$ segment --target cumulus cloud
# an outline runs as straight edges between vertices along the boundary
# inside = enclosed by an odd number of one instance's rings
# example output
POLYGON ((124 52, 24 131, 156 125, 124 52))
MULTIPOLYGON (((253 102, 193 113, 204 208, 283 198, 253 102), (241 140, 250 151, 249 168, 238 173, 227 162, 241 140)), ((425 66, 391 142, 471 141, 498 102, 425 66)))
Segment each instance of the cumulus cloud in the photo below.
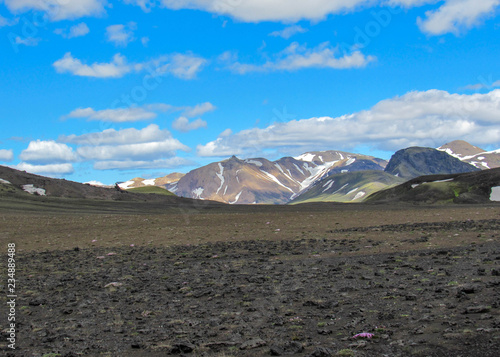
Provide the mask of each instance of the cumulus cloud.
POLYGON ((157 114, 144 108, 138 107, 121 108, 100 110, 97 111, 90 107, 88 108, 79 108, 74 110, 64 117, 67 118, 87 118, 90 120, 95 120, 113 122, 117 123, 128 122, 133 122, 143 120, 147 120, 156 118, 157 114))
POLYGON ((136 144, 141 143, 156 142, 171 138, 171 133, 167 130, 162 130, 157 124, 150 124, 150 125, 142 129, 131 128, 119 130, 111 129, 107 129, 101 132, 93 133, 89 133, 77 136, 78 135, 60 136, 58 141, 66 143, 81 145, 92 145, 96 146, 101 145, 113 145, 136 144))
POLYGON ((64 38, 69 39, 77 37, 81 37, 87 35, 90 31, 90 30, 86 24, 82 22, 76 25, 72 26, 68 29, 57 29, 53 32, 55 33, 62 36, 64 38))
POLYGON ((133 67, 127 64, 125 57, 120 54, 116 54, 110 63, 94 63, 90 65, 84 64, 78 59, 73 57, 69 51, 61 58, 52 64, 58 73, 69 73, 78 76, 102 78, 119 78, 132 71, 133 67))
POLYGON ((418 145, 435 147, 457 138, 462 138, 480 145, 485 144, 500 143, 500 88, 485 94, 462 95, 436 90, 422 92, 411 92, 403 96, 381 101, 369 110, 334 118, 330 117, 320 117, 298 120, 275 124, 262 129, 256 128, 245 130, 228 136, 220 137, 213 141, 197 147, 198 156, 215 156, 244 155, 268 149, 287 148, 298 152, 314 149, 352 149, 359 145, 367 145, 373 148, 391 151, 414 145, 418 145))
POLYGON ((147 71, 151 77, 171 75, 178 78, 186 80, 194 79, 208 61, 203 58, 190 53, 184 54, 178 54, 164 55, 150 61, 139 63, 128 63, 125 57, 119 53, 115 54, 111 62, 107 63, 94 63, 89 65, 76 58, 75 59, 69 51, 62 58, 54 62, 53 66, 58 73, 69 73, 73 75, 79 76, 99 78, 119 78, 132 72, 138 72, 147 71))
POLYGON ((39 164, 72 162, 76 161, 77 157, 72 148, 64 144, 56 142, 52 140, 48 141, 35 140, 30 142, 27 149, 23 150, 19 156, 21 160, 39 164))
POLYGON ((182 116, 173 121, 172 128, 182 132, 187 132, 201 128, 206 128, 207 126, 207 122, 199 118, 191 122, 190 122, 188 118, 182 116))
POLYGON ((298 25, 294 25, 292 26, 286 27, 286 28, 280 31, 275 31, 269 34, 269 36, 277 37, 281 37, 285 39, 288 39, 293 36, 300 33, 304 33, 308 31, 308 30, 298 25))
POLYGON ((31 173, 52 176, 61 176, 71 174, 75 171, 74 170, 73 165, 69 163, 60 164, 56 164, 36 165, 22 162, 17 165, 12 167, 22 171, 26 171, 31 173))
POLYGON ((0 149, 0 161, 9 162, 7 161, 12 161, 14 157, 13 150, 9 149, 11 150, 4 149, 0 149))
POLYGON ((188 151, 190 149, 175 138, 167 138, 162 141, 132 144, 117 145, 85 146, 77 148, 77 153, 82 157, 88 160, 103 160, 126 159, 144 159, 150 160, 158 158, 175 156, 175 151, 178 150, 188 151))
POLYGON ((108 26, 106 29, 106 38, 108 42, 112 42, 115 46, 124 47, 134 40, 134 32, 137 28, 136 22, 131 22, 126 25, 119 24, 108 26))
POLYGON ((355 51, 350 54, 341 54, 339 49, 331 46, 328 41, 312 49, 294 42, 284 50, 276 55, 274 60, 270 60, 261 65, 240 63, 232 57, 225 54, 222 58, 229 59, 227 66, 230 70, 236 73, 243 74, 251 72, 290 71, 294 71, 306 68, 326 68, 337 69, 362 68, 377 59, 372 56, 366 56, 359 51, 355 51))
MULTIPOLYGON (((499 0, 312 0, 308 1, 298 0, 161 0, 157 1, 151 0, 125 0, 126 3, 134 4, 140 6, 143 10, 148 12, 158 4, 164 7, 172 9, 196 9, 220 15, 226 15, 243 22, 253 22, 274 21, 288 23, 293 23, 302 20, 320 21, 332 14, 342 14, 372 7, 386 6, 410 8, 426 5, 435 6, 436 9, 428 11, 426 19, 420 19, 418 23, 422 31, 432 35, 436 35, 450 32, 457 33, 468 29, 480 23, 482 19, 494 13, 499 0)), ((281 35, 277 31, 276 36, 281 35)), ((282 35, 287 36, 286 31, 282 35)))
POLYGON ((493 15, 496 9, 500 4, 500 0, 449 0, 436 10, 427 11, 425 19, 418 18, 418 24, 422 32, 432 35, 440 35, 450 33, 459 34, 477 25, 486 17, 493 15))
POLYGON ((105 14, 105 8, 108 4, 107 0, 35 0, 3 0, 3 1, 9 10, 14 13, 19 13, 31 11, 40 11, 45 12, 52 21, 68 20, 89 16, 99 16, 105 14))

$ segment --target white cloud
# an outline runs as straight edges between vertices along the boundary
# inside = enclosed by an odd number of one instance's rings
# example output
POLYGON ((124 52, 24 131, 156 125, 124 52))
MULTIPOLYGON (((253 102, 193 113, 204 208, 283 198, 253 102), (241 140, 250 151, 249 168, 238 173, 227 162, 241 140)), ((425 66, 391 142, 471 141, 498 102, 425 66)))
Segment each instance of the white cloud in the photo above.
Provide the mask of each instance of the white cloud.
POLYGON ((92 108, 78 108, 69 113, 65 118, 87 118, 90 120, 98 120, 118 123, 127 122, 133 122, 143 120, 153 119, 156 118, 157 114, 140 107, 131 107, 127 108, 107 109, 97 111, 92 108))
POLYGON ((144 64, 141 66, 153 66, 155 69, 155 73, 160 76, 170 74, 178 78, 187 80, 194 79, 196 76, 207 63, 207 60, 201 57, 188 53, 186 54, 177 54, 162 56, 154 60, 144 64))
POLYGON ((70 27, 69 30, 65 29, 57 29, 53 32, 55 33, 62 36, 63 38, 72 39, 70 38, 81 37, 87 35, 90 31, 90 30, 86 24, 82 22, 76 25, 70 27))
POLYGON ((60 59, 52 64, 58 73, 70 73, 78 76, 102 78, 119 78, 132 71, 132 67, 126 63, 125 57, 117 53, 113 58, 112 62, 108 63, 94 63, 91 65, 83 64, 80 60, 73 57, 70 52, 67 52, 62 59, 60 59))
POLYGON ((199 118, 189 123, 189 119, 185 117, 182 116, 178 118, 172 123, 172 127, 177 130, 182 132, 186 132, 194 130, 201 128, 206 128, 207 126, 207 122, 199 118))
POLYGON ((418 25, 422 31, 431 35, 441 35, 447 33, 451 33, 458 34, 478 25, 485 17, 492 16, 497 8, 500 4, 500 0, 449 0, 436 10, 426 12, 427 19, 418 18, 418 25))
POLYGON ((86 146, 77 148, 77 153, 84 158, 88 160, 105 160, 128 159, 137 159, 152 160, 157 158, 170 157, 175 156, 175 151, 178 150, 188 151, 190 149, 175 138, 167 138, 162 141, 133 144, 116 145, 86 146))
POLYGON ((131 22, 126 25, 119 24, 108 26, 106 29, 106 38, 108 42, 112 42, 115 46, 124 47, 134 40, 134 35, 133 31, 137 29, 137 26, 135 22, 131 22))
POLYGON ((0 28, 8 26, 12 26, 17 24, 19 20, 18 18, 10 19, 8 19, 0 15, 0 28))
POLYGON ((105 7, 108 5, 107 0, 3 0, 3 1, 9 10, 14 13, 18 13, 27 12, 32 10, 45 12, 52 21, 81 18, 87 16, 99 16, 105 14, 105 7))
POLYGON ((150 40, 149 37, 142 37, 141 40, 142 45, 145 47, 147 47, 150 40))
POLYGON ((500 87, 500 80, 496 80, 498 81, 495 81, 490 84, 488 84, 486 80, 481 83, 474 84, 463 87, 463 89, 469 90, 473 90, 475 91, 485 89, 489 89, 496 88, 500 87))
POLYGON ((16 36, 14 41, 16 45, 23 45, 32 47, 37 46, 42 39, 41 38, 29 37, 24 37, 16 36))
POLYGON ((27 149, 23 150, 19 156, 21 160, 40 164, 49 163, 55 163, 72 162, 77 160, 77 157, 72 148, 64 144, 58 143, 52 140, 46 141, 37 140, 30 142, 27 149))
POLYGON ((161 159, 149 161, 134 161, 130 160, 118 161, 99 161, 94 164, 94 169, 99 170, 126 170, 139 169, 143 170, 150 169, 167 169, 178 168, 178 167, 191 165, 194 164, 190 161, 179 157, 172 157, 174 158, 161 159))
POLYGON ((3 162, 12 161, 14 157, 13 150, 9 149, 11 150, 4 149, 0 149, 0 161, 5 161, 3 162))
POLYGON ((119 78, 129 73, 134 72, 148 71, 150 76, 161 76, 172 75, 175 77, 186 80, 194 79, 208 61, 203 58, 190 53, 184 54, 180 54, 164 55, 150 61, 142 63, 129 64, 124 56, 119 53, 115 55, 110 63, 94 63, 89 65, 74 57, 69 51, 60 59, 52 64, 58 73, 69 73, 73 75, 79 76, 101 78, 119 78))
POLYGON ((277 37, 281 37, 285 39, 288 39, 293 36, 299 33, 304 33, 308 31, 308 30, 302 27, 297 25, 293 25, 293 26, 286 27, 286 28, 280 31, 275 31, 269 34, 269 36, 277 37))
POLYGON ((200 116, 206 113, 216 110, 215 106, 209 102, 204 102, 206 103, 199 104, 193 107, 186 107, 183 113, 183 115, 189 118, 200 116))
POLYGON ((286 148, 299 152, 314 149, 351 149, 359 145, 367 145, 373 148, 391 151, 414 145, 437 147, 445 142, 461 138, 479 145, 500 144, 500 88, 485 94, 459 95, 437 90, 431 90, 423 92, 411 92, 403 96, 381 101, 369 110, 334 118, 324 117, 297 120, 276 124, 263 129, 258 128, 250 129, 217 139, 204 145, 199 145, 197 150, 199 156, 221 156, 254 154, 263 150, 286 148))
POLYGON ((17 165, 12 167, 19 170, 28 172, 36 174, 50 175, 59 176, 63 175, 72 174, 74 171, 73 165, 69 163, 59 164, 35 165, 23 162, 22 162, 17 165))
POLYGON ((59 137, 58 141, 80 145, 92 145, 96 146, 101 145, 118 145, 156 142, 171 138, 171 133, 167 130, 161 130, 157 124, 151 124, 150 125, 140 130, 133 128, 119 130, 111 129, 107 129, 101 132, 84 134, 79 136, 75 135, 63 136, 59 137))
POLYGON ((220 15, 226 15, 245 22, 253 22, 274 21, 286 23, 293 23, 303 20, 321 21, 331 14, 342 14, 372 7, 388 6, 409 8, 418 7, 425 5, 436 6, 437 10, 428 11, 426 19, 418 21, 420 28, 428 34, 435 35, 451 32, 458 33, 477 25, 484 18, 494 13, 499 0, 311 0, 307 1, 299 0, 161 0, 157 1, 151 0, 125 0, 126 2, 140 6, 145 11, 149 11, 159 3, 164 7, 172 9, 196 9, 220 15))
POLYGON ((163 6, 172 9, 197 9, 219 14, 228 15, 242 21, 249 22, 272 21, 294 22, 301 19, 314 20, 321 20, 330 14, 342 12, 355 9, 360 5, 373 2, 369 0, 311 0, 307 1, 299 0, 161 0, 163 6))
MULTIPOLYGON (((295 42, 274 57, 276 58, 261 65, 249 64, 243 64, 237 61, 228 63, 228 68, 232 71, 241 74, 252 72, 285 71, 293 71, 305 68, 328 68, 337 69, 360 68, 365 67, 367 64, 376 60, 374 56, 366 56, 359 51, 352 52, 351 54, 340 54, 339 48, 334 48, 327 42, 323 43, 315 48, 310 49, 295 42)), ((226 54, 222 58, 229 58, 226 54)))

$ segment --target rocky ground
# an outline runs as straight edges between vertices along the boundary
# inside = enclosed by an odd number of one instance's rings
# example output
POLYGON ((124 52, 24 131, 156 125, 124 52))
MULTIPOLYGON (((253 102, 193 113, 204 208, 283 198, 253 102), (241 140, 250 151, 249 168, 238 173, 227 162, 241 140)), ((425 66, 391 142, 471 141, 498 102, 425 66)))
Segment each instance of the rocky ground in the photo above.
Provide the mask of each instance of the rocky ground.
MULTIPOLYGON (((500 349, 500 220, 491 218, 379 225, 336 224, 338 228, 318 226, 310 236, 283 239, 243 239, 168 246, 123 244, 88 247, 77 243, 72 249, 39 251, 24 249, 17 255, 18 303, 18 339, 16 352, 8 351, 5 330, 0 346, 6 356, 54 357, 59 356, 155 356, 172 355, 195 356, 312 356, 499 356, 500 349)), ((272 229, 272 235, 280 235, 281 227, 272 229)))

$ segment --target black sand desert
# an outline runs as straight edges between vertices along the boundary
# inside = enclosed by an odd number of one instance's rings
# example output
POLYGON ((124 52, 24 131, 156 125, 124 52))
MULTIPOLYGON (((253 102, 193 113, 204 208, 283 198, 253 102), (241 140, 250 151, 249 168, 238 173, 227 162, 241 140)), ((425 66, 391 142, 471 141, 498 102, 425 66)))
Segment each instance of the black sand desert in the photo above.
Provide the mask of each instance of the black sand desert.
MULTIPOLYGON (((56 206, 47 198, 34 198, 29 204, 1 208, 0 219, 2 225, 1 242, 6 251, 7 243, 16 242, 17 339, 15 352, 8 348, 8 332, 5 328, 0 346, 6 356, 249 356, 497 356, 500 350, 500 208, 499 204, 438 206, 338 204, 314 204, 290 206, 232 206, 203 204, 165 208, 141 202, 101 202, 90 208, 69 200, 56 206), (37 200, 45 200, 46 209, 35 209, 37 200)), ((2 306, 6 306, 6 285, 2 280, 2 306)))

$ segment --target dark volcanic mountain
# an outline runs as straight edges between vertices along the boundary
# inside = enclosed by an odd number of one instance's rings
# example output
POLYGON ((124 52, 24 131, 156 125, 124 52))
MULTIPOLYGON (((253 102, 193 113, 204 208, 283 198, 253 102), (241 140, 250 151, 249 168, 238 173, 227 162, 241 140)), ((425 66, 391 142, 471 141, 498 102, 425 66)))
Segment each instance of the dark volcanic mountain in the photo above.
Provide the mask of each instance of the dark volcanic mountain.
POLYGON ((402 178, 410 179, 416 177, 425 175, 446 174, 450 174, 479 171, 478 168, 467 163, 463 162, 455 157, 451 156, 445 152, 430 148, 418 147, 410 147, 396 152, 391 158, 385 169, 386 172, 402 178))
POLYGON ((377 203, 402 202, 431 204, 440 203, 484 203, 500 200, 500 168, 486 170, 478 170, 475 172, 447 175, 439 175, 423 176, 415 178, 395 187, 377 192, 368 197, 365 202, 377 203))

